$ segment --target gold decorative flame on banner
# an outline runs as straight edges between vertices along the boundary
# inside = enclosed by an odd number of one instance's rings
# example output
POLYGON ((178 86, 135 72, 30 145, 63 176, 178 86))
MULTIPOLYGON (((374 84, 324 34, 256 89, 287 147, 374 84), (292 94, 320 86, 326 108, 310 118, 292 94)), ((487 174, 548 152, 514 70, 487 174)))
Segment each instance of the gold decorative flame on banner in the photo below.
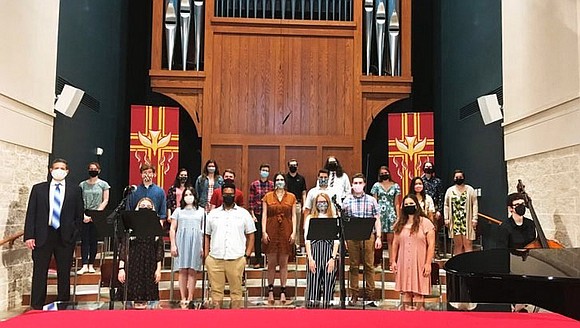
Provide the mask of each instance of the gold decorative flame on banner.
POLYGON ((427 138, 424 138, 418 142, 416 136, 405 136, 405 142, 395 139, 395 143, 398 150, 412 158, 414 154, 419 153, 423 151, 427 143, 427 138))
POLYGON ((160 137, 162 132, 158 130, 150 130, 149 133, 150 137, 149 138, 141 133, 139 130, 138 137, 141 144, 146 147, 152 149, 154 157, 156 154, 158 149, 163 148, 167 146, 171 140, 171 131, 168 135, 160 137))

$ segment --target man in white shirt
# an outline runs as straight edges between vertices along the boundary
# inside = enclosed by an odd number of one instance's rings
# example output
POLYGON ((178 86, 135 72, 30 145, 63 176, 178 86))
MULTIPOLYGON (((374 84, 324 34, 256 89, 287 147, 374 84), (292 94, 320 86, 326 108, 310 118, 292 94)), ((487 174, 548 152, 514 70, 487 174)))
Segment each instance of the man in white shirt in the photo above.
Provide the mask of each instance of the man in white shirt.
POLYGON ((222 187, 223 205, 211 211, 207 218, 204 253, 206 257, 205 262, 207 269, 211 292, 212 305, 218 308, 222 306, 226 277, 230 287, 231 308, 240 308, 242 304, 242 281, 246 259, 250 256, 254 242, 254 234, 256 228, 250 213, 246 210, 236 205, 234 201, 235 193, 235 185, 228 181, 222 187))

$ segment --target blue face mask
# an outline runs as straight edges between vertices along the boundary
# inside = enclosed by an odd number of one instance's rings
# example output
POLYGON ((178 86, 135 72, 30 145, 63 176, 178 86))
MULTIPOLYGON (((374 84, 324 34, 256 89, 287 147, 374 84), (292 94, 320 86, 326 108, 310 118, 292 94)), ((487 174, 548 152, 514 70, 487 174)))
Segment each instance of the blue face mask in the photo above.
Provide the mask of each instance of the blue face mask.
POLYGON ((269 174, 269 171, 262 170, 261 172, 260 170, 260 176, 263 178, 268 178, 269 174))

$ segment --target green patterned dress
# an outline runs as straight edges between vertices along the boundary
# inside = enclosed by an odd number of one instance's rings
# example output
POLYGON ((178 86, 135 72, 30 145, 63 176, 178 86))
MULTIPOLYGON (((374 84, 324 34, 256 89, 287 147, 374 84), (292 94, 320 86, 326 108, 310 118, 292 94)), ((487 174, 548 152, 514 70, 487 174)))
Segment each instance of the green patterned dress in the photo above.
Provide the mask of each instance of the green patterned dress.
POLYGON ((467 214, 466 204, 467 200, 467 190, 458 195, 453 191, 452 202, 453 224, 453 235, 467 235, 467 222, 466 218, 467 214))

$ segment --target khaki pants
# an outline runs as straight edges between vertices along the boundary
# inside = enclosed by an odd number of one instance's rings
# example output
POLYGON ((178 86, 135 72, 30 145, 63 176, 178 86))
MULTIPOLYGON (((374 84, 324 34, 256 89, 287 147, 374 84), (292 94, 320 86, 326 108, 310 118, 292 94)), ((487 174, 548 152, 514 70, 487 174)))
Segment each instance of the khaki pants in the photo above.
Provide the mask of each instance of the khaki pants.
POLYGON ((361 263, 362 251, 362 247, 364 247, 364 272, 366 283, 366 289, 367 295, 373 295, 375 287, 374 282, 374 251, 375 235, 373 234, 369 240, 363 241, 359 241, 347 240, 347 243, 349 255, 349 285, 350 283, 349 289, 353 298, 358 298, 359 282, 359 267, 361 263))
POLYGON ((205 264, 207 268, 209 282, 211 287, 211 294, 212 304, 217 307, 221 307, 224 295, 224 290, 226 282, 226 277, 229 284, 230 290, 230 295, 232 302, 231 308, 241 308, 243 300, 242 295, 242 281, 244 269, 246 262, 244 257, 232 260, 226 260, 216 259, 210 256, 207 256, 205 264))

